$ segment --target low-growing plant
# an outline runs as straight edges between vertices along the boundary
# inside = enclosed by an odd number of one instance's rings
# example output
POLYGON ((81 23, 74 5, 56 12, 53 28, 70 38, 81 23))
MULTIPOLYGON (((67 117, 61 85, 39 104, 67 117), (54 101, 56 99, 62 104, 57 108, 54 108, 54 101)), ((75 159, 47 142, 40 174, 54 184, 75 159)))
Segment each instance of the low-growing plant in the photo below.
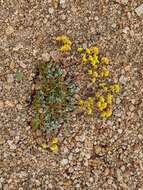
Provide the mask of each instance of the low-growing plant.
POLYGON ((51 60, 51 61, 47 63, 43 63, 39 64, 38 71, 38 75, 36 79, 36 86, 35 95, 33 96, 32 107, 33 112, 32 125, 33 128, 43 127, 49 130, 55 129, 59 127, 63 123, 67 121, 68 117, 67 117, 69 112, 73 110, 73 106, 72 98, 76 87, 74 83, 71 81, 67 81, 63 75, 63 71, 62 71, 60 63, 56 63, 51 60))

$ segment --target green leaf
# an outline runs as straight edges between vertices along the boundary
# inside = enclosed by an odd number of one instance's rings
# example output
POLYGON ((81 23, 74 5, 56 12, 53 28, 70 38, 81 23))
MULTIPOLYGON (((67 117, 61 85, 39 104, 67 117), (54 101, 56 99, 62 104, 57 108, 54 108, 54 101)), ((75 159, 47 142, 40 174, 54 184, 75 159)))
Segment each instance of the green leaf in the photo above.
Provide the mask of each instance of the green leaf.
POLYGON ((18 68, 15 74, 15 77, 17 81, 21 81, 22 79, 23 74, 18 68))

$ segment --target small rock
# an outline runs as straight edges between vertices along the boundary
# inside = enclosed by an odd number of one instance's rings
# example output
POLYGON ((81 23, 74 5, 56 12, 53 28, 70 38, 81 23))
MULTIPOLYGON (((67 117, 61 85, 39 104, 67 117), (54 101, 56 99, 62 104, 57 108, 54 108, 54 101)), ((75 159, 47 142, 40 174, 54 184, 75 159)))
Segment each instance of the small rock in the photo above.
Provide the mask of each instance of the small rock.
POLYGON ((7 100, 6 99, 5 104, 7 107, 14 107, 14 105, 11 101, 7 100))
POLYGON ((17 106, 16 106, 18 110, 22 110, 22 105, 21 104, 17 104, 17 106))
POLYGON ((61 163, 63 166, 68 164, 68 159, 63 159, 61 162, 61 163))
POLYGON ((6 34, 9 35, 11 35, 14 31, 13 27, 12 26, 8 26, 6 30, 6 34))
POLYGON ((118 129, 118 133, 120 134, 124 131, 122 129, 118 129))
POLYGON ((96 154, 100 154, 102 149, 101 146, 96 145, 94 148, 96 154))
POLYGON ((132 113, 135 109, 135 106, 134 105, 130 105, 129 108, 129 109, 132 113))
POLYGON ((20 66, 24 69, 26 68, 26 64, 25 64, 22 62, 20 62, 20 66))
POLYGON ((123 177, 122 179, 122 174, 120 170, 118 168, 117 171, 117 179, 118 181, 122 181, 123 177))
POLYGON ((65 7, 66 3, 65 5, 65 0, 60 0, 60 4, 62 8, 66 8, 65 7))
POLYGON ((16 147, 11 140, 8 140, 7 143, 8 143, 11 150, 15 150, 16 148, 16 147))
POLYGON ((65 4, 65 0, 60 0, 60 4, 65 4))
POLYGON ((126 27, 123 29, 123 33, 127 34, 130 29, 128 28, 130 27, 126 27))
POLYGON ((112 179, 108 179, 107 183, 110 185, 114 182, 113 181, 112 179))
POLYGON ((121 3, 126 5, 128 2, 128 0, 121 0, 121 3))
POLYGON ((49 13, 52 14, 54 13, 54 8, 50 7, 49 9, 49 13))
POLYGON ((83 47, 84 49, 87 48, 87 44, 85 43, 83 43, 83 47))
POLYGON ((42 59, 47 62, 50 60, 50 54, 46 53, 43 53, 42 55, 42 59))
POLYGON ((18 50, 23 48, 23 45, 22 44, 18 44, 17 46, 13 48, 14 51, 18 51, 18 50))
POLYGON ((114 23, 110 26, 115 29, 116 27, 116 23, 114 23))
POLYGON ((14 69, 15 65, 14 61, 13 63, 12 61, 10 64, 10 69, 14 69))
POLYGON ((143 14, 143 4, 142 4, 136 8, 135 11, 139 17, 140 16, 143 14))
POLYGON ((116 102, 116 104, 120 104, 121 100, 119 97, 117 97, 116 102))
POLYGON ((0 100, 0 108, 1 110, 4 106, 4 104, 2 100, 0 100))
POLYGON ((13 75, 12 74, 8 74, 7 77, 7 81, 8 83, 12 83, 14 80, 13 75))
POLYGON ((123 75, 121 75, 120 79, 119 77, 119 82, 122 84, 126 84, 127 80, 127 78, 123 75))

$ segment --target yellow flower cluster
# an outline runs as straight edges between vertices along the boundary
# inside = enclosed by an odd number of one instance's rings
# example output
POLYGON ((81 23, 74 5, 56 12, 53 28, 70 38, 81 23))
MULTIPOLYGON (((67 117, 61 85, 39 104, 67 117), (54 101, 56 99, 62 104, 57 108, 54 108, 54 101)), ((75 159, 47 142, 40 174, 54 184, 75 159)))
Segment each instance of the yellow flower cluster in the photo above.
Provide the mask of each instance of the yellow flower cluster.
POLYGON ((113 84, 111 87, 111 91, 114 93, 119 93, 120 92, 120 88, 119 84, 113 84))
POLYGON ((58 151, 58 144, 57 146, 58 142, 58 139, 55 137, 54 137, 51 142, 50 150, 55 153, 59 152, 58 151))
POLYGON ((103 67, 101 70, 100 76, 103 77, 108 77, 109 75, 109 70, 107 68, 103 67))
POLYGON ((88 114, 92 114, 93 110, 94 99, 91 97, 89 97, 85 100, 80 99, 79 101, 79 105, 86 110, 88 114))
POLYGON ((70 40, 67 36, 63 35, 59 36, 55 39, 59 42, 62 43, 62 46, 58 49, 62 52, 70 51, 71 50, 71 46, 72 44, 70 40))
POLYGON ((99 54, 99 50, 97 47, 93 47, 82 49, 84 48, 80 47, 76 51, 80 53, 82 60, 82 61, 84 64, 85 62, 88 69, 87 70, 88 75, 91 77, 92 83, 98 82, 97 85, 98 90, 95 94, 95 97, 89 97, 85 100, 80 99, 79 101, 79 105, 89 114, 93 113, 93 108, 94 110, 95 106, 100 113, 101 118, 107 118, 111 116, 112 114, 113 93, 118 93, 120 90, 120 88, 118 84, 108 85, 108 84, 104 82, 105 79, 104 78, 109 77, 109 71, 107 67, 104 67, 109 64, 109 62, 108 58, 104 56, 102 58, 99 54), (103 78, 103 83, 101 80, 102 80, 102 79, 103 78))
POLYGON ((88 71, 88 73, 91 77, 92 81, 92 83, 95 83, 98 77, 108 77, 109 75, 109 71, 106 67, 102 67, 102 64, 107 64, 109 63, 109 61, 107 57, 104 57, 100 58, 99 53, 99 49, 97 47, 93 47, 82 49, 84 48, 81 47, 77 48, 77 52, 81 53, 81 56, 83 63, 89 63, 88 67, 89 66, 91 67, 88 71), (96 71, 99 70, 98 72, 96 71), (99 64, 100 62, 101 64, 99 64))

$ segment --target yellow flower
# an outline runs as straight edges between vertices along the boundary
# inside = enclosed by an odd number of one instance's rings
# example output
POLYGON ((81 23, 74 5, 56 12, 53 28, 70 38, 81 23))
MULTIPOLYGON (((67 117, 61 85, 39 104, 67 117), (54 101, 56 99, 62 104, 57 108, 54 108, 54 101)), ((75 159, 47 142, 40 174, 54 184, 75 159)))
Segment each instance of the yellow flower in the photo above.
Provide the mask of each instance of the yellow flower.
POLYGON ((108 58, 106 57, 102 57, 101 59, 101 63, 104 64, 108 64, 109 62, 108 58))
POLYGON ((88 97, 87 101, 88 101, 90 105, 93 105, 94 101, 92 97, 88 97))
POLYGON ((95 70, 93 73, 93 77, 98 77, 98 74, 95 70))
POLYGON ((115 84, 111 86, 111 89, 113 93, 119 93, 120 92, 120 88, 119 84, 115 84))
POLYGON ((89 48, 86 48, 85 50, 87 54, 90 54, 91 53, 89 48))
POLYGON ((106 116, 107 118, 111 116, 112 114, 112 109, 111 108, 106 112, 106 116))
POLYGON ((86 62, 88 61, 86 57, 86 54, 81 54, 81 55, 83 62, 87 63, 86 62))
POLYGON ((80 46, 78 49, 77 47, 77 52, 82 52, 83 50, 82 46, 81 48, 80 46))
POLYGON ((98 99, 100 97, 100 93, 98 92, 96 92, 95 95, 98 99))
POLYGON ((88 114, 92 114, 93 110, 90 108, 88 108, 87 111, 88 114))
POLYGON ((105 102, 105 98, 102 96, 100 96, 99 99, 100 102, 105 102))
POLYGON ((106 111, 102 111, 100 114, 101 119, 102 118, 106 118, 106 111))
POLYGON ((101 117, 103 118, 107 118, 111 116, 112 114, 112 109, 110 107, 110 109, 106 111, 102 111, 100 114, 101 117))
POLYGON ((102 78, 103 77, 108 77, 109 75, 109 70, 107 68, 103 67, 100 74, 102 78))
POLYGON ((41 147, 44 149, 45 149, 49 146, 45 143, 43 143, 42 145, 41 143, 41 147))
POLYGON ((96 47, 91 47, 90 50, 91 52, 97 55, 99 54, 99 49, 96 47))
POLYGON ((114 97, 110 94, 107 94, 107 102, 108 104, 112 104, 113 98, 114 97))
POLYGON ((51 142, 51 144, 57 144, 58 142, 58 138, 54 137, 51 142))
POLYGON ((71 49, 70 45, 66 44, 62 46, 61 46, 59 50, 63 52, 70 51, 71 49))
POLYGON ((99 62, 98 57, 95 55, 94 54, 91 60, 91 64, 94 66, 96 66, 99 62))
POLYGON ((92 75, 93 74, 93 70, 91 69, 89 69, 88 72, 89 75, 92 75))
POLYGON ((106 83, 100 83, 99 86, 100 87, 105 91, 108 91, 108 87, 107 87, 106 83))
POLYGON ((51 151, 55 153, 59 152, 58 151, 58 147, 57 144, 52 144, 50 148, 51 151))
POLYGON ((96 77, 93 77, 92 79, 92 83, 95 83, 96 81, 96 77))
POLYGON ((102 111, 107 107, 107 103, 106 102, 102 102, 100 100, 97 104, 97 108, 101 111, 102 111))
POLYGON ((90 56, 89 54, 88 60, 92 62, 94 59, 91 54, 90 56))
POLYGON ((82 106, 84 105, 84 102, 81 98, 79 101, 79 105, 82 106))
POLYGON ((71 43, 70 39, 66 36, 64 35, 60 35, 62 36, 59 36, 55 39, 58 41, 62 41, 63 43, 69 45, 70 47, 72 43, 71 43))

